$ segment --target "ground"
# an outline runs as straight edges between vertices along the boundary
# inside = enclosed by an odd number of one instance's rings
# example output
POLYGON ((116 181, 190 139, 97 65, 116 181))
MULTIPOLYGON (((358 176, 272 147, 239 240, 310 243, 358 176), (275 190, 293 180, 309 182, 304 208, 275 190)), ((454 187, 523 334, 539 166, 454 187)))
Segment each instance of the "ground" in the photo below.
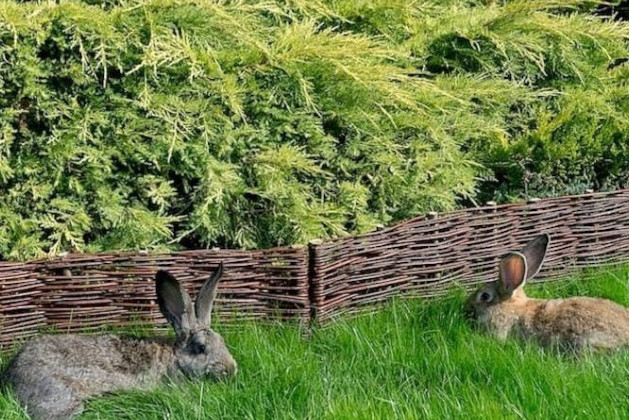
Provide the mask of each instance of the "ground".
MULTIPOLYGON (((454 291, 448 298, 433 302, 418 300, 395 301, 373 315, 340 320, 329 326, 315 328, 308 339, 297 326, 267 326, 249 323, 237 329, 216 327, 224 336, 239 365, 239 376, 224 383, 197 382, 176 386, 165 386, 151 393, 134 392, 92 399, 82 419, 375 419, 390 418, 413 419, 532 419, 536 418, 553 419, 588 418, 599 419, 628 419, 629 351, 624 350, 611 354, 589 354, 577 359, 542 350, 532 344, 515 341, 500 343, 471 329, 461 314, 462 292, 454 291)), ((572 279, 551 284, 526 286, 531 295, 549 297, 579 295, 602 296, 628 305, 628 266, 590 272, 594 279, 572 279)), ((22 420, 27 419, 9 392, 0 395, 0 417, 4 420, 22 420)))

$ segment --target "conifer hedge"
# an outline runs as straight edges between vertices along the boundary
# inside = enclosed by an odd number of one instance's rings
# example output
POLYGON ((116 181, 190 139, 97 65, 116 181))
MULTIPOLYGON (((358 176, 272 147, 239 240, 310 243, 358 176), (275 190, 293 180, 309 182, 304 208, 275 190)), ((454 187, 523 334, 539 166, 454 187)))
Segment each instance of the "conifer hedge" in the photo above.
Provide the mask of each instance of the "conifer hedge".
POLYGON ((20 259, 69 250, 88 251, 220 246, 253 248, 298 243, 311 239, 361 232, 430 210, 443 210, 489 198, 509 200, 528 194, 547 195, 628 185, 628 65, 610 65, 627 54, 628 24, 595 18, 588 14, 594 4, 582 1, 370 0, 281 0, 253 1, 131 0, 32 2, 0 1, 0 258, 20 259))

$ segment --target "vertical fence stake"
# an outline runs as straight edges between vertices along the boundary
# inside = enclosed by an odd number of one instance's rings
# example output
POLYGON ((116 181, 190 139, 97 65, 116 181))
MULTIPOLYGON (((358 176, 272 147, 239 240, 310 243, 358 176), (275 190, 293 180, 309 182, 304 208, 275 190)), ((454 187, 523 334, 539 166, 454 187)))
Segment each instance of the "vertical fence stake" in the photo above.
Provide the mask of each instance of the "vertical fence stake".
POLYGON ((312 326, 319 322, 319 317, 317 299, 317 295, 320 291, 316 289, 319 287, 319 282, 317 270, 318 251, 318 247, 322 245, 323 241, 320 239, 315 239, 308 242, 308 256, 307 260, 308 270, 308 288, 309 310, 310 317, 309 321, 308 335, 310 335, 312 326))

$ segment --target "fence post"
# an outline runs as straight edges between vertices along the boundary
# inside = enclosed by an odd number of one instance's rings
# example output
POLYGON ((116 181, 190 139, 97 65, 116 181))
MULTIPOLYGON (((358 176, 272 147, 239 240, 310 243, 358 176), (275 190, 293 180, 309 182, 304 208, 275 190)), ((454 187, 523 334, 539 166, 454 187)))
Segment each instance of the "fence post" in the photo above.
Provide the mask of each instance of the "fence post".
POLYGON ((318 301, 318 297, 321 293, 317 270, 318 262, 318 247, 322 245, 323 241, 319 239, 309 241, 308 246, 308 256, 307 260, 308 268, 308 293, 310 320, 311 324, 319 322, 318 301))

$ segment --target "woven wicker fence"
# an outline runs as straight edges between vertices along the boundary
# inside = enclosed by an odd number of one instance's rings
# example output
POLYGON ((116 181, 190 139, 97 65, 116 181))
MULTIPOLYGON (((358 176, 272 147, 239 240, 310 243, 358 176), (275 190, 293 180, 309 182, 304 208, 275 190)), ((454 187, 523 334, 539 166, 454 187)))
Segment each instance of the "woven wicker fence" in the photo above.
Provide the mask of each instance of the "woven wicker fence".
POLYGON ((565 197, 521 204, 485 207, 419 217, 369 234, 322 243, 312 243, 307 247, 290 247, 256 251, 214 250, 176 252, 168 254, 125 253, 73 255, 24 263, 0 262, 0 349, 45 327, 65 332, 81 330, 100 329, 104 326, 166 325, 157 308, 153 279, 157 268, 169 269, 193 295, 222 260, 225 266, 224 278, 219 287, 216 308, 222 326, 245 319, 314 321, 323 322, 339 314, 363 311, 396 295, 429 297, 442 294, 454 280, 469 285, 494 279, 499 258, 507 251, 516 249, 540 232, 550 232, 552 239, 549 256, 536 281, 553 279, 585 266, 628 261, 628 190, 614 192, 565 197))
POLYGON ((365 310, 396 295, 421 296, 428 297, 442 294, 456 281, 467 286, 496 279, 499 258, 508 251, 518 249, 539 233, 547 232, 552 236, 547 260, 535 281, 549 280, 570 274, 574 270, 586 266, 628 261, 628 190, 609 193, 599 193, 550 199, 531 202, 469 209, 415 218, 389 228, 353 238, 347 238, 325 243, 310 243, 311 279, 311 305, 313 318, 321 322, 342 313, 353 313, 365 310))
POLYGON ((295 319, 307 322, 309 318, 307 253, 305 247, 291 247, 256 251, 217 250, 177 252, 159 255, 131 253, 84 255, 77 254, 55 259, 34 261, 26 264, 0 263, 0 346, 5 346, 17 339, 34 334, 44 326, 65 332, 100 329, 104 326, 136 326, 149 325, 164 326, 166 322, 160 313, 156 301, 154 279, 157 268, 168 269, 179 279, 187 290, 194 296, 208 276, 223 262, 225 267, 224 276, 218 290, 215 307, 222 324, 250 318, 263 319, 295 319))

